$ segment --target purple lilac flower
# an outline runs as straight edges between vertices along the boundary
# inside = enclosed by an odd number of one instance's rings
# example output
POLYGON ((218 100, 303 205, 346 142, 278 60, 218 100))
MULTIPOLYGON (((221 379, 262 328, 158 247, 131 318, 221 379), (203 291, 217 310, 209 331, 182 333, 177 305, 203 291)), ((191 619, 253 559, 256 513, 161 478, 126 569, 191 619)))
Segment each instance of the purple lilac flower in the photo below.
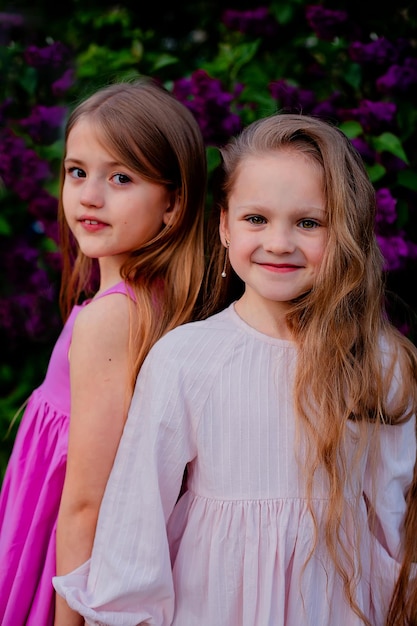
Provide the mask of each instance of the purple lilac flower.
POLYGON ((19 291, 0 300, 0 317, 11 338, 15 337, 20 338, 24 333, 31 339, 39 339, 40 334, 49 334, 58 324, 58 317, 53 314, 50 306, 56 302, 56 291, 46 271, 39 263, 39 251, 34 247, 35 243, 21 237, 11 242, 7 242, 1 252, 1 261, 10 283, 19 286, 19 291))
POLYGON ((417 259, 417 244, 411 241, 407 240, 406 242, 408 251, 408 254, 407 255, 409 259, 413 259, 413 260, 417 259))
POLYGON ((32 198, 28 205, 28 210, 31 215, 42 221, 56 221, 57 217, 57 210, 58 200, 44 189, 40 189, 34 198, 32 198))
POLYGON ((58 200, 44 189, 40 189, 37 195, 31 199, 28 205, 28 211, 36 220, 34 227, 37 231, 42 233, 57 243, 59 242, 59 231, 57 219, 57 212, 58 200))
POLYGON ((331 41, 336 37, 344 34, 348 21, 348 14, 344 11, 326 9, 320 5, 310 5, 306 7, 305 13, 308 23, 319 39, 331 41))
POLYGON ((11 239, 6 242, 3 250, 2 261, 4 265, 4 271, 12 283, 22 285, 23 289, 27 288, 30 281, 30 277, 32 273, 37 267, 39 252, 30 241, 30 243, 21 236, 17 236, 12 243, 11 239))
POLYGON ((54 82, 53 82, 51 87, 53 95, 58 98, 63 96, 70 89, 74 83, 74 79, 75 73, 73 69, 67 69, 61 77, 54 82))
POLYGON ((70 51, 65 45, 60 42, 55 42, 52 44, 42 48, 32 45, 27 48, 24 54, 24 58, 27 64, 36 68, 37 69, 59 69, 67 65, 70 58, 70 51))
POLYGON ((241 121, 238 115, 230 110, 232 101, 237 97, 242 89, 242 85, 237 85, 233 94, 224 91, 220 80, 212 78, 203 70, 197 70, 188 78, 183 78, 174 82, 173 93, 184 105, 188 107, 197 119, 205 141, 209 145, 221 145, 241 129, 241 121))
POLYGON ((26 147, 23 139, 19 138, 8 129, 6 129, 0 133, 0 177, 5 187, 13 189, 14 184, 19 175, 20 163, 23 159, 26 151, 26 147))
POLYGON ((26 118, 20 120, 20 125, 29 135, 34 142, 41 145, 49 145, 58 139, 61 133, 63 121, 67 111, 66 107, 58 106, 51 106, 37 105, 33 107, 30 115, 26 118))
POLYGON ((28 200, 38 193, 40 188, 43 183, 50 175, 49 163, 40 159, 34 150, 26 150, 23 159, 12 163, 13 169, 10 173, 13 177, 11 181, 10 189, 16 193, 21 200, 28 200))
POLYGON ((361 64, 366 63, 376 65, 384 65, 396 63, 399 58, 399 49, 384 37, 381 37, 369 43, 353 42, 349 48, 349 53, 352 60, 361 64))
POLYGON ((370 147, 368 143, 361 137, 352 138, 351 142, 356 149, 359 153, 364 161, 369 164, 374 164, 376 160, 377 155, 374 149, 370 147))
POLYGON ((268 7, 259 7, 255 9, 243 11, 233 10, 228 10, 224 11, 222 18, 223 23, 231 30, 236 30, 242 33, 256 37, 270 38, 276 36, 278 32, 278 25, 276 21, 270 13, 268 7))
POLYGON ((376 191, 376 202, 377 206, 376 219, 377 230, 379 225, 388 224, 392 224, 396 221, 397 217, 397 213, 396 209, 397 201, 392 195, 388 188, 381 188, 376 191))
POLYGON ((60 240, 59 233, 59 227, 58 222, 41 221, 40 223, 43 234, 47 237, 52 240, 58 245, 60 240))
MULTIPOLYGON (((13 299, 13 304, 20 323, 20 333, 23 331, 29 338, 39 340, 39 337, 50 334, 51 318, 51 303, 53 303, 56 296, 54 293, 52 298, 45 289, 42 293, 37 292, 33 293, 19 293, 13 299)), ((49 290, 52 294, 52 289, 49 285, 49 290)), ((46 280, 47 278, 46 273, 44 273, 46 280)))
POLYGON ((314 105, 311 110, 311 114, 315 116, 319 117, 323 119, 338 119, 338 103, 341 97, 341 92, 334 92, 325 100, 314 105))
POLYGON ((398 235, 388 236, 376 235, 377 240, 382 253, 385 260, 384 269, 388 271, 398 270, 404 268, 409 252, 409 248, 405 238, 404 233, 400 232, 398 235))
POLYGON ((20 179, 14 183, 14 189, 18 196, 23 200, 28 200, 39 193, 40 188, 44 182, 51 174, 49 164, 47 161, 40 159, 36 152, 32 150, 27 150, 25 156, 23 163, 21 163, 20 179))
POLYGON ((417 58, 406 58, 403 65, 392 65, 387 72, 387 73, 379 78, 376 83, 378 89, 381 93, 385 93, 391 95, 406 94, 417 87, 417 58))
POLYGON ((0 136, 0 180, 2 180, 5 187, 17 194, 19 198, 26 201, 38 194, 40 189, 45 181, 50 175, 49 163, 38 156, 34 150, 27 148, 22 138, 18 137, 10 130, 6 129, 0 136))
POLYGON ((400 171, 406 169, 408 166, 406 162, 395 155, 389 152, 384 151, 379 155, 378 160, 381 165, 386 169, 384 170, 391 172, 391 173, 400 171))
POLYGON ((55 273, 57 274, 61 272, 62 270, 62 255, 60 251, 55 251, 57 252, 49 252, 45 254, 45 259, 49 268, 55 273))
POLYGON ((358 120, 365 132, 370 133, 377 133, 390 127, 394 123, 397 107, 393 102, 375 102, 368 100, 362 100, 357 108, 339 110, 339 112, 343 120, 352 119, 358 120))
POLYGON ((270 92, 273 98, 279 100, 281 107, 288 111, 292 111, 308 113, 311 111, 316 104, 316 97, 313 91, 299 88, 289 84, 285 79, 280 79, 271 83, 270 84, 270 92))

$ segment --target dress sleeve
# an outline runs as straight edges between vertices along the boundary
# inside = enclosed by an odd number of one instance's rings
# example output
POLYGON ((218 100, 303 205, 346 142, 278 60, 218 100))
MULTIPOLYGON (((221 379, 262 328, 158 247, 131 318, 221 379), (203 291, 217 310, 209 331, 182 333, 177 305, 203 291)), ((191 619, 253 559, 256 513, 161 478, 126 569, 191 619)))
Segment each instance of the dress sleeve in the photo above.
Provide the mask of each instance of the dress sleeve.
POLYGON ((101 506, 92 554, 89 561, 70 574, 54 578, 53 583, 57 592, 65 598, 70 607, 81 614, 88 625, 127 626, 147 625, 166 626, 172 622, 174 611, 174 593, 166 524, 179 494, 185 465, 195 456, 192 412, 187 399, 186 383, 174 358, 167 359, 163 351, 154 347, 145 362, 139 375, 122 438, 101 506))
POLYGON ((397 425, 383 425, 380 429, 380 446, 378 462, 372 473, 369 464, 367 468, 365 478, 365 493, 371 503, 372 501, 376 520, 374 532, 378 540, 393 559, 401 561, 401 528, 406 510, 406 498, 407 492, 412 483, 414 466, 416 459, 416 421, 414 415, 407 422, 397 425))

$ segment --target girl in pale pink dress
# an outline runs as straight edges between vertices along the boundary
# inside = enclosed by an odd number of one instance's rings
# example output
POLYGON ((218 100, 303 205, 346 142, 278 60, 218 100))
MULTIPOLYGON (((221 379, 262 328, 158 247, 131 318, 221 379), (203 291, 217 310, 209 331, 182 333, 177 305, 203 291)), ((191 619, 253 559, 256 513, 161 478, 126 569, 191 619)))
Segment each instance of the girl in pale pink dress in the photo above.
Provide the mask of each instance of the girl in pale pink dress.
POLYGON ((44 383, 31 395, 18 432, 0 494, 0 621, 3 626, 83 625, 84 620, 59 597, 56 603, 52 579, 57 572, 63 575, 82 563, 91 551, 99 506, 122 432, 137 373, 150 347, 168 330, 193 317, 204 269, 203 232, 206 175, 205 148, 199 127, 192 114, 167 91, 148 79, 105 87, 80 104, 69 117, 66 132, 59 211, 62 238, 63 266, 61 301, 65 325, 53 351, 44 383), (98 289, 93 291, 93 278, 98 276, 98 289))
POLYGON ((226 309, 204 320, 184 325, 166 334, 151 350, 139 374, 126 425, 102 503, 91 559, 68 575, 53 579, 56 588, 90 625, 127 626, 412 626, 417 616, 416 552, 417 532, 416 466, 417 350, 386 319, 383 302, 382 259, 374 235, 375 194, 360 157, 342 132, 321 120, 301 115, 279 114, 254 123, 222 151, 225 178, 220 199, 220 235, 227 257, 219 255, 218 276, 231 275, 231 266, 244 284, 243 295, 226 309), (185 466, 187 470, 187 490, 177 502, 185 466))

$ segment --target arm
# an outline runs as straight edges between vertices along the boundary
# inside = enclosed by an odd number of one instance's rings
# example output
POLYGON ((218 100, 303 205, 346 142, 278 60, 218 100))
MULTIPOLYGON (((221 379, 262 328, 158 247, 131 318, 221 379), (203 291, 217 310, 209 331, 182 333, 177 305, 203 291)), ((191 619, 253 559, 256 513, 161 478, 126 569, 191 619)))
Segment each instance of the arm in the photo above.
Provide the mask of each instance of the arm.
MULTIPOLYGON (((111 294, 90 304, 80 312, 74 327, 70 353, 71 409, 67 469, 57 526, 57 575, 65 574, 82 564, 91 554, 98 513, 107 480, 111 470, 130 402, 128 363, 129 310, 126 296, 119 294, 111 294)), ((81 626, 85 623, 82 617, 72 611, 61 597, 57 596, 55 626, 81 626)))
POLYGON ((373 502, 373 507, 376 518, 374 532, 379 542, 393 559, 401 562, 401 537, 402 527, 406 510, 406 496, 412 482, 416 455, 415 415, 409 421, 399 425, 381 425, 380 430, 380 445, 377 465, 368 466, 365 478, 365 492, 370 502, 373 502))
POLYGON ((69 576, 54 578, 55 589, 63 595, 71 606, 85 617, 87 623, 115 626, 135 626, 139 624, 167 625, 171 623, 174 609, 174 593, 166 524, 174 506, 180 489, 185 465, 196 453, 190 416, 192 412, 187 403, 184 378, 174 352, 168 360, 163 344, 161 349, 153 349, 141 369, 115 462, 102 503, 91 560, 69 576))

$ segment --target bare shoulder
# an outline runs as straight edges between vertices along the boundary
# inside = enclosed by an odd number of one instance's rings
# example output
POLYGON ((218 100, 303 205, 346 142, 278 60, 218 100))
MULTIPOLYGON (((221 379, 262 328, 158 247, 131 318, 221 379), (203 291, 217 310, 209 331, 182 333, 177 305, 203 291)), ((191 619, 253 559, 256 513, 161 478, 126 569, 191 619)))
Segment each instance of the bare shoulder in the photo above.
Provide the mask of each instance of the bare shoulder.
POLYGON ((113 293, 92 301, 80 311, 74 324, 73 337, 72 343, 80 341, 86 346, 98 347, 121 342, 125 344, 128 340, 130 324, 132 313, 130 309, 134 310, 126 295, 117 293, 113 293))

